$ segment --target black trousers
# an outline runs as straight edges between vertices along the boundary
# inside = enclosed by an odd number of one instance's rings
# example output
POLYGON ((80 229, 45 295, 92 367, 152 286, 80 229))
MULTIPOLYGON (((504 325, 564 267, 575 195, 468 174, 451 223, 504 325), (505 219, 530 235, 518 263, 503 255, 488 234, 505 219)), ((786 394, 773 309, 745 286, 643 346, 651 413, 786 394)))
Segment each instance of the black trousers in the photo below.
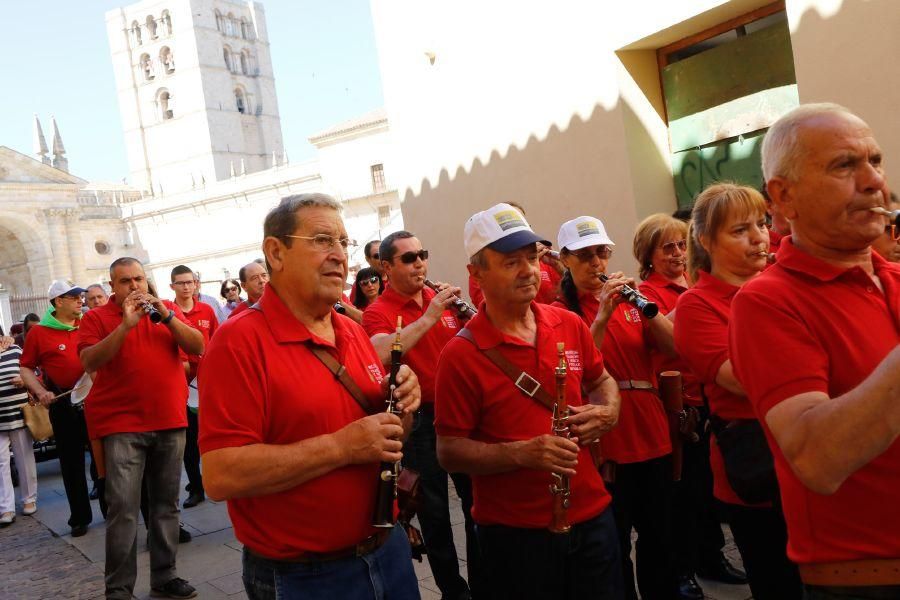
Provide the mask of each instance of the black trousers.
POLYGON ((530 529, 493 525, 475 525, 486 571, 490 574, 488 598, 496 600, 621 600, 624 596, 620 560, 615 521, 611 510, 607 509, 595 518, 573 525, 569 533, 555 534, 546 529, 530 529))
POLYGON ((71 405, 67 397, 62 397, 49 406, 49 415, 54 433, 62 477, 70 510, 69 527, 91 524, 92 514, 85 472, 85 451, 89 444, 87 429, 83 411, 71 405))
POLYGON ((709 411, 704 407, 698 407, 700 417, 697 428, 699 439, 696 443, 685 442, 683 448, 683 463, 681 480, 674 484, 674 496, 673 537, 675 548, 675 568, 678 575, 694 575, 702 565, 715 563, 720 560, 725 541, 716 510, 716 503, 713 493, 713 482, 709 456, 710 448, 709 432, 704 431, 709 411))
POLYGON ((200 464, 200 453, 198 445, 198 433, 199 429, 198 420, 198 413, 186 407, 188 425, 186 431, 186 437, 183 461, 188 480, 187 492, 192 493, 204 493, 200 464))
POLYGON ((787 533, 785 522, 780 507, 764 508, 748 507, 726 503, 726 510, 735 542, 741 554, 752 594, 755 600, 789 600, 803 598, 803 589, 797 567, 786 557, 787 533))
POLYGON ((472 504, 471 482, 468 476, 454 473, 449 475, 461 500, 465 522, 466 538, 466 557, 468 573, 468 582, 459 574, 459 565, 450 522, 449 503, 448 474, 437 461, 433 404, 424 404, 415 416, 412 431, 403 448, 403 465, 418 472, 420 476, 421 507, 417 514, 427 551, 429 565, 443 598, 451 599, 464 597, 469 590, 474 598, 480 597, 478 587, 482 578, 476 538, 470 512, 472 504))
POLYGON ((676 596, 677 584, 673 555, 672 524, 672 470, 671 454, 665 456, 636 463, 620 464, 616 466, 615 482, 607 485, 613 496, 613 507, 619 541, 625 596, 629 600, 638 600, 634 582, 636 573, 637 584, 642 600, 670 600, 676 596), (630 557, 632 527, 637 533, 635 568, 630 557))

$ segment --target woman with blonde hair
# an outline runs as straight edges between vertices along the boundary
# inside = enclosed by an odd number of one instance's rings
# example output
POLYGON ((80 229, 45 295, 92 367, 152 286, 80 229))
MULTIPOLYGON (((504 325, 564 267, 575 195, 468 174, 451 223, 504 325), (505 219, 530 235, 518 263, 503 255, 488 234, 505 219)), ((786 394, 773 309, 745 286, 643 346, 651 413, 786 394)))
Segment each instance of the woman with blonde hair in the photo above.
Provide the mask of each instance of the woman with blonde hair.
POLYGON ((725 504, 729 524, 743 559, 753 597, 758 600, 801 598, 802 588, 797 569, 786 557, 787 537, 771 455, 752 407, 740 382, 736 379, 728 353, 728 330, 731 302, 742 286, 760 274, 766 266, 769 246, 765 200, 754 188, 720 182, 709 187, 699 195, 694 205, 688 241, 688 272, 696 284, 681 295, 676 306, 675 345, 680 355, 700 381, 709 404, 713 438, 710 457, 716 498, 725 504))
MULTIPOLYGON (((654 372, 680 371, 683 378, 684 400, 696 424, 683 441, 683 462, 681 480, 675 485, 673 503, 675 516, 673 524, 676 546, 675 559, 680 598, 703 598, 703 591, 694 577, 698 573, 707 578, 731 584, 746 583, 746 575, 729 563, 722 550, 726 541, 716 517, 712 492, 712 475, 709 462, 709 438, 705 427, 709 413, 702 401, 699 382, 681 358, 654 350, 652 356, 654 372)), ((668 315, 674 310, 679 297, 690 287, 691 281, 686 275, 688 224, 665 214, 659 213, 648 216, 637 227, 632 247, 634 256, 640 266, 640 291, 658 306, 662 315, 668 315)))

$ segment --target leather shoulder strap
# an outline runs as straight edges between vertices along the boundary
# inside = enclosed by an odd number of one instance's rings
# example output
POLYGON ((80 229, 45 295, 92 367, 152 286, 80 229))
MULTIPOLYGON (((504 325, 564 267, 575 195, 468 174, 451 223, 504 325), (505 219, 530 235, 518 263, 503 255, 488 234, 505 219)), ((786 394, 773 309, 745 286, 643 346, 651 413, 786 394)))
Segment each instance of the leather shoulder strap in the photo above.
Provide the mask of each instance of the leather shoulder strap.
POLYGON ((309 345, 310 350, 331 372, 337 380, 341 383, 354 399, 367 414, 374 414, 375 412, 372 406, 370 405, 362 391, 349 374, 344 366, 328 352, 321 348, 309 345))
MULTIPOLYGON (((367 414, 373 414, 376 412, 367 400, 362 391, 349 374, 344 366, 328 352, 311 344, 306 344, 313 355, 323 363, 340 383, 341 383, 363 410, 367 414)), ((258 304, 249 305, 250 309, 256 310, 262 312, 258 304)))
POLYGON ((499 369, 506 375, 521 392, 539 404, 552 411, 555 404, 555 400, 551 396, 541 385, 538 381, 525 371, 520 370, 502 355, 496 348, 482 349, 478 348, 471 331, 464 327, 456 335, 469 341, 499 369))

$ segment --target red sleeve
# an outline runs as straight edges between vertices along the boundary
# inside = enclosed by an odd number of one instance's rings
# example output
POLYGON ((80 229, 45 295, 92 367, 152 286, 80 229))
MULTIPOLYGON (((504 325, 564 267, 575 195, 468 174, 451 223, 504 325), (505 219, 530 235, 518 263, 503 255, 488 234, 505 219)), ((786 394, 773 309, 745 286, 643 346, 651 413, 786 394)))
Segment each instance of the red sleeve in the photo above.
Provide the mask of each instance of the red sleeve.
POLYGON ((370 304, 364 312, 361 325, 369 337, 379 334, 393 334, 396 330, 396 321, 392 323, 388 317, 383 311, 384 302, 376 300, 373 304, 370 304))
POLYGON ((474 354, 478 352, 477 348, 471 343, 460 338, 454 338, 447 343, 442 352, 438 361, 436 377, 435 410, 435 428, 438 435, 456 437, 470 437, 471 432, 478 428, 482 402, 482 387, 472 369, 467 369, 466 365, 475 358, 474 354))
POLYGON ((484 299, 483 294, 479 285, 475 279, 469 276, 468 285, 470 298, 473 304, 476 308, 480 307, 480 306, 484 299))
POLYGON ((764 418, 768 411, 783 400, 807 392, 828 392, 829 357, 803 322, 795 314, 770 300, 762 289, 742 289, 733 300, 729 342, 735 374, 743 386, 759 418, 764 418), (778 361, 778 368, 772 368, 773 359, 778 361), (765 373, 765 377, 758 377, 758 373, 765 373))
POLYGON ((78 350, 79 354, 85 349, 98 343, 104 339, 107 334, 103 331, 101 319, 93 311, 89 311, 82 319, 79 327, 78 340, 78 350))
POLYGON ((235 447, 264 442, 264 415, 268 412, 266 407, 267 387, 263 357, 255 353, 251 340, 244 339, 243 327, 230 327, 222 330, 212 342, 199 368, 198 385, 200 392, 199 431, 199 444, 202 453, 226 447, 235 447))
POLYGON ((721 366, 729 359, 728 350, 728 327, 704 300, 695 294, 687 292, 680 297, 676 307, 676 315, 674 329, 674 339, 676 351, 686 362, 690 370, 703 382, 714 382, 721 366))
POLYGON ((41 336, 39 332, 41 328, 38 326, 33 326, 25 340, 20 359, 20 366, 33 370, 37 368, 40 356, 40 347, 41 336))
POLYGON ((650 284, 644 281, 637 286, 639 291, 649 300, 655 303, 659 306, 663 305, 662 299, 656 286, 650 284))

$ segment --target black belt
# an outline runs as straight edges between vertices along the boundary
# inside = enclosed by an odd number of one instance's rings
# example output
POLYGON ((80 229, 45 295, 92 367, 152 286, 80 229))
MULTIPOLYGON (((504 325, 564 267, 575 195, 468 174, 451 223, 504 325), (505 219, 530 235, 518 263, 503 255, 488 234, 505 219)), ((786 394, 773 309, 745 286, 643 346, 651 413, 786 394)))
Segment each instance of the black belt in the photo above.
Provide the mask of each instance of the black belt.
POLYGON ((380 530, 354 545, 330 552, 304 552, 290 557, 277 559, 262 556, 247 548, 248 553, 255 557, 266 561, 307 564, 329 562, 348 558, 365 556, 375 551, 384 545, 393 531, 393 527, 380 530))

